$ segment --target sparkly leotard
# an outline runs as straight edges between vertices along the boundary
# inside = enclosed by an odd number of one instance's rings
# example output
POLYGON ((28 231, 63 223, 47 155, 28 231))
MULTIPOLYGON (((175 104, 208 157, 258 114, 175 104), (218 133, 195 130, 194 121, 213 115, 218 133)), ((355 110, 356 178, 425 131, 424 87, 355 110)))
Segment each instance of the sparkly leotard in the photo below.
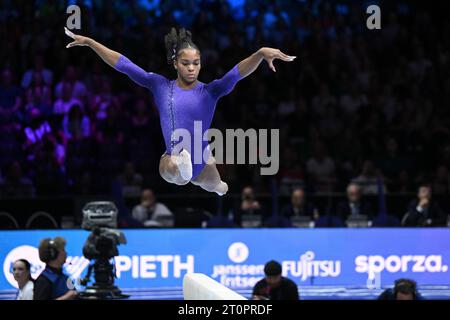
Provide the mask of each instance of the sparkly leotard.
MULTIPOLYGON (((220 79, 217 79, 207 84, 198 81, 195 87, 188 89, 183 89, 178 86, 175 80, 170 80, 161 75, 154 73, 145 71, 136 65, 122 54, 116 64, 115 69, 127 75, 131 79, 138 84, 149 89, 153 94, 160 116, 160 121, 166 147, 166 153, 170 155, 177 142, 172 141, 172 135, 175 130, 181 128, 188 130, 191 135, 191 142, 189 145, 195 148, 194 137, 194 121, 201 121, 201 132, 195 132, 202 135, 210 128, 216 105, 218 100, 232 91, 235 85, 243 77, 239 74, 237 64, 220 79)), ((192 179, 195 179, 201 172, 206 163, 203 157, 194 161, 194 155, 190 158, 193 166, 193 174, 192 179)), ((208 141, 202 141, 202 153, 208 145, 208 141)), ((194 150, 187 148, 186 148, 192 156, 194 150)))

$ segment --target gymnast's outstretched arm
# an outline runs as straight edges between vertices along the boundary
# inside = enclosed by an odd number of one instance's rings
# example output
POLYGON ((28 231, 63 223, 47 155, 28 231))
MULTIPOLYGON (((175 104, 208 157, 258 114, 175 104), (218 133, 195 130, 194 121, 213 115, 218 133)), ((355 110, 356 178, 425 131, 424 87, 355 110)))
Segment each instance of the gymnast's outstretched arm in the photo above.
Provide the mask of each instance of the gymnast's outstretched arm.
POLYGON ((67 45, 66 48, 70 48, 76 46, 87 46, 94 50, 107 64, 119 71, 129 76, 129 78, 138 84, 151 90, 157 85, 165 80, 165 78, 157 74, 145 71, 118 52, 112 50, 90 38, 78 35, 65 28, 65 34, 75 40, 67 45))
POLYGON ((66 28, 65 27, 65 32, 67 36, 71 37, 74 41, 68 44, 65 48, 70 48, 76 46, 87 46, 94 50, 107 64, 114 68, 121 55, 121 54, 112 50, 90 38, 75 34, 66 28))
POLYGON ((272 70, 276 72, 273 62, 276 59, 280 59, 284 61, 291 62, 297 57, 295 56, 289 56, 285 54, 278 49, 263 47, 253 54, 247 58, 241 61, 238 65, 238 69, 239 73, 242 77, 246 77, 256 70, 262 61, 262 60, 266 60, 272 70))
POLYGON ((289 56, 276 49, 263 47, 253 54, 236 65, 226 74, 222 78, 213 81, 207 85, 207 89, 211 94, 213 98, 217 99, 231 92, 238 81, 247 76, 256 70, 262 60, 266 60, 268 63, 270 68, 275 72, 275 68, 273 64, 273 59, 280 59, 289 62, 293 61, 296 57, 294 56, 289 56))

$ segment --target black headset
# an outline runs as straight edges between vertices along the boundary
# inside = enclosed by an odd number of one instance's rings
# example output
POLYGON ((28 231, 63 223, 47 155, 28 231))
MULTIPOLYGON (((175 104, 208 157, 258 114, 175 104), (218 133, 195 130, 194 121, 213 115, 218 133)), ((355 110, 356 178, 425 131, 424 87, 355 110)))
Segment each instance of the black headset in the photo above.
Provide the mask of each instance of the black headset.
POLYGON ((54 260, 58 257, 59 253, 59 251, 55 244, 54 240, 50 240, 49 242, 48 251, 48 260, 50 261, 54 260))
POLYGON ((407 291, 412 293, 415 300, 418 296, 417 285, 415 281, 407 279, 399 279, 394 282, 395 283, 394 290, 394 297, 397 297, 397 292, 407 291), (402 289, 404 290, 400 290, 401 289, 402 289))

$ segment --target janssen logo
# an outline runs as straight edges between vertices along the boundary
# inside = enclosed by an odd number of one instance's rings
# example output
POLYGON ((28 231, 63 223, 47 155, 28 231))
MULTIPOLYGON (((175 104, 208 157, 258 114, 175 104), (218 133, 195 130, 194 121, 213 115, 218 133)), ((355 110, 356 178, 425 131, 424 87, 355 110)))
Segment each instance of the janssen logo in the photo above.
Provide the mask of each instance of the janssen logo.
POLYGON ((241 263, 245 261, 248 258, 249 254, 249 250, 247 246, 244 243, 240 242, 236 242, 232 244, 231 244, 228 249, 228 256, 231 261, 235 263, 241 263))
POLYGON ((421 273, 425 272, 436 273, 444 273, 448 271, 448 266, 442 263, 442 255, 392 255, 385 257, 378 255, 373 255, 369 256, 363 255, 355 257, 355 271, 359 273, 368 273, 373 279, 373 275, 385 271, 391 273, 404 272, 421 273))
MULTIPOLYGON (((45 263, 40 260, 38 250, 35 246, 24 245, 15 248, 9 252, 4 261, 3 266, 3 272, 5 277, 12 287, 18 288, 17 282, 15 280, 13 274, 13 265, 16 260, 21 259, 25 259, 30 262, 31 268, 31 275, 35 280, 45 268, 45 263)), ((68 256, 64 268, 67 275, 72 279, 78 279, 90 262, 82 256, 68 256)), ((75 280, 71 280, 72 283, 75 283, 75 280)))
MULTIPOLYGON (((235 288, 246 288, 251 287, 264 276, 264 264, 243 264, 247 259, 249 255, 249 250, 246 244, 239 242, 235 242, 230 245, 228 249, 228 258, 236 264, 218 265, 213 265, 213 271, 211 277, 216 279, 222 284, 228 287, 235 288)), ((341 261, 329 260, 316 260, 316 254, 311 251, 307 251, 300 255, 298 260, 281 260, 283 275, 295 279, 303 281, 311 277, 338 277, 341 272, 341 261)))
POLYGON ((260 264, 245 264, 245 261, 249 258, 250 251, 247 245, 242 242, 235 242, 230 244, 227 250, 227 255, 229 259, 233 264, 226 264, 213 265, 213 271, 210 277, 217 279, 222 284, 228 287, 237 289, 238 288, 244 288, 253 287, 264 275, 264 265, 260 264))

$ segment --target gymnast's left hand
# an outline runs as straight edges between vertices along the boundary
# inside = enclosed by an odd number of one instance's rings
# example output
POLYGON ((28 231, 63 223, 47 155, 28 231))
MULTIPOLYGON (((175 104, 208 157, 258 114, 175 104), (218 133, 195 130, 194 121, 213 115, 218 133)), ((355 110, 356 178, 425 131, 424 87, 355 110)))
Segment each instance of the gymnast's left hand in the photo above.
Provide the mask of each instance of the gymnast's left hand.
POLYGON ((64 29, 66 35, 72 38, 74 41, 70 43, 66 46, 66 48, 70 48, 74 46, 89 46, 89 42, 90 38, 75 34, 66 27, 64 29))
POLYGON ((258 52, 267 62, 268 63, 270 68, 275 72, 276 72, 276 70, 273 64, 274 59, 279 59, 288 62, 292 62, 297 57, 295 56, 289 56, 279 50, 279 49, 264 47, 260 49, 259 48, 258 52))

